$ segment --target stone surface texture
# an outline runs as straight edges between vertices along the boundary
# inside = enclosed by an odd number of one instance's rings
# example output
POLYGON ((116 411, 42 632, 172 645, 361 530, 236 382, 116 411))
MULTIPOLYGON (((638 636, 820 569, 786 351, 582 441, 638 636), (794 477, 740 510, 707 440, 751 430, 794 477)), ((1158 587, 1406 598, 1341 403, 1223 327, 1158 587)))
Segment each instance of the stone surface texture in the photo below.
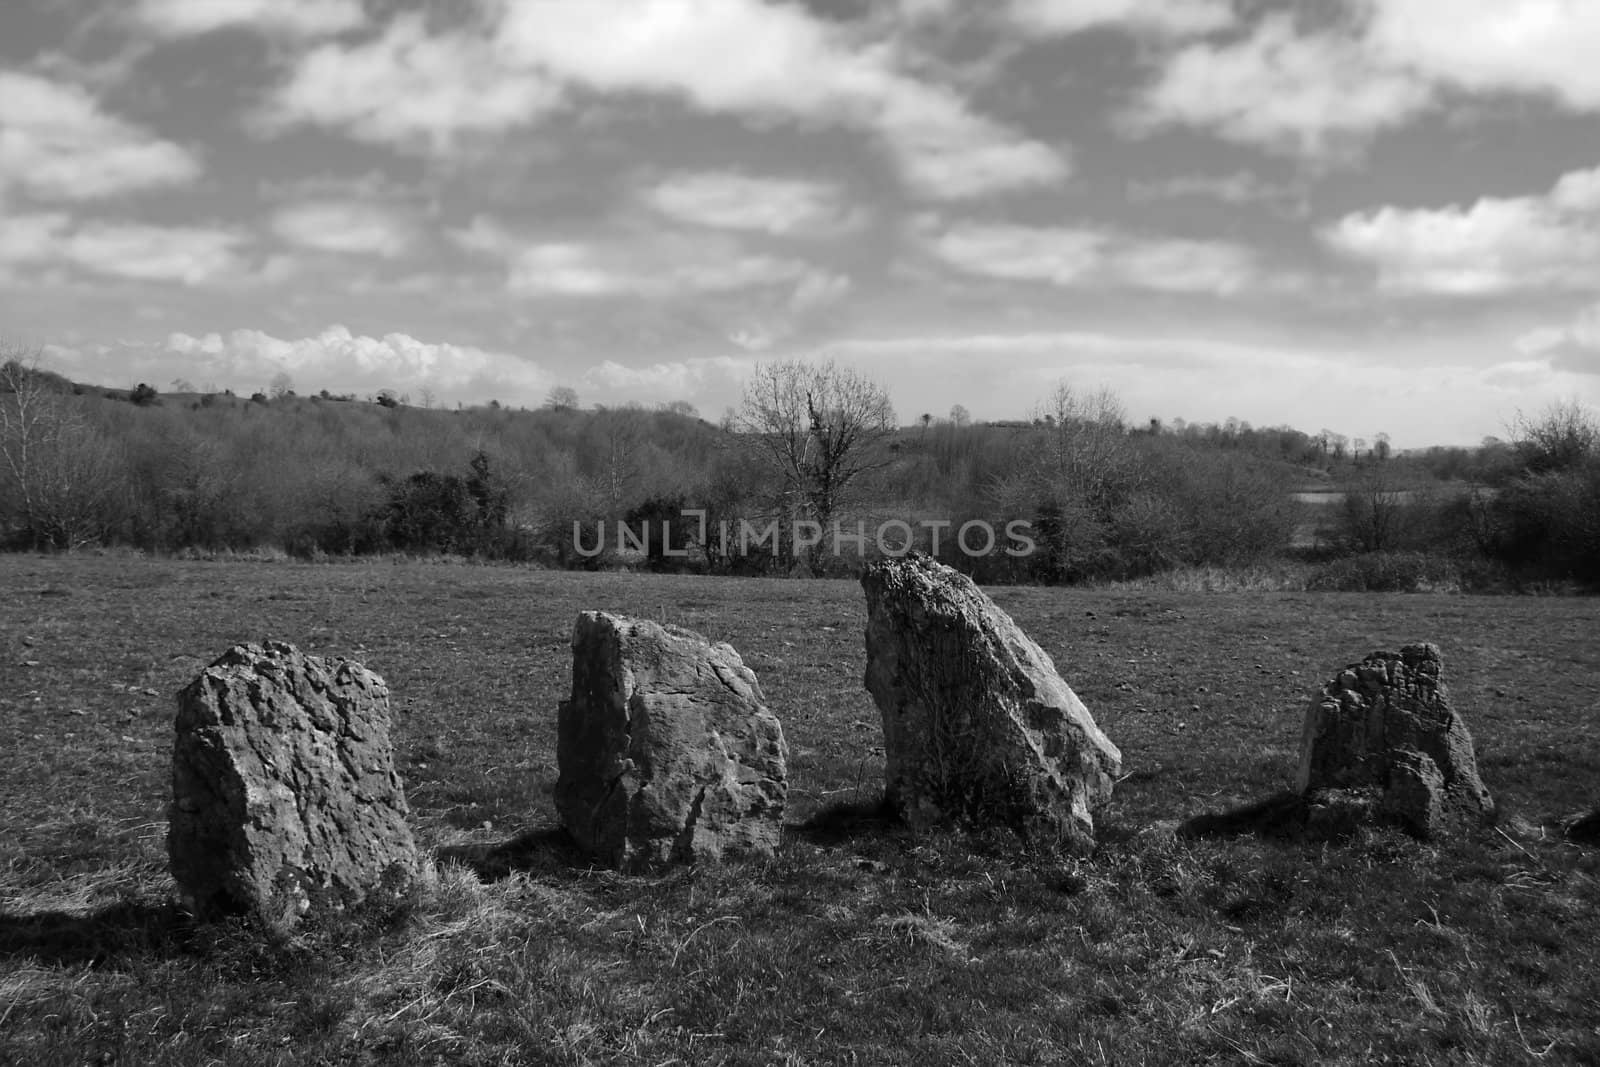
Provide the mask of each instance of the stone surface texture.
POLYGON ((342 909, 381 894, 404 894, 418 874, 418 859, 402 784, 394 767, 388 690, 382 678, 353 661, 305 655, 288 643, 236 644, 178 694, 168 844, 171 873, 199 916, 250 913, 275 930, 288 930, 313 911, 342 909))
POLYGON ((1396 821, 1418 836, 1431 837, 1462 820, 1483 820, 1493 815, 1494 802, 1478 774, 1473 743, 1464 721, 1450 706, 1439 648, 1432 644, 1412 644, 1396 652, 1378 651, 1339 672, 1314 698, 1305 716, 1296 789, 1307 799, 1310 825, 1333 831, 1367 821, 1396 821))
POLYGON ((886 801, 915 827, 954 821, 1007 825, 1023 833, 1087 849, 1094 844, 1094 813, 1108 801, 1121 766, 1121 753, 1097 726, 1089 711, 1057 672, 1049 656, 966 576, 925 556, 914 554, 871 563, 861 576, 867 602, 865 685, 881 710, 886 754, 886 801))
POLYGON ((672 864, 770 855, 780 843, 787 792, 787 748, 779 719, 767 708, 757 679, 730 644, 714 644, 692 631, 590 610, 579 615, 573 632, 573 692, 558 710, 558 778, 554 802, 563 825, 585 853, 622 870, 649 870, 672 864))

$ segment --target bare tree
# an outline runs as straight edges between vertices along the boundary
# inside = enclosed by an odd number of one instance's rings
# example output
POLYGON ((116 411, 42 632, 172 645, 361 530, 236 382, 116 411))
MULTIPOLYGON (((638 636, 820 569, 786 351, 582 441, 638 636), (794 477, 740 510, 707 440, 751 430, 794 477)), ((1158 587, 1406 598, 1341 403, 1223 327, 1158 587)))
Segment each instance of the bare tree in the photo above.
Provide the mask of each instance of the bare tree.
POLYGON ((1590 456, 1600 452, 1600 422, 1592 411, 1575 401, 1551 403, 1536 417, 1530 417, 1519 411, 1510 428, 1515 448, 1529 470, 1535 473, 1571 469, 1578 466, 1590 456))
POLYGON ((1402 489, 1387 466, 1374 464, 1364 468, 1360 475, 1347 487, 1342 504, 1343 534, 1353 547, 1366 552, 1381 551, 1397 547, 1407 533, 1408 520, 1416 513, 1414 497, 1418 494, 1402 489))
POLYGON ((35 548, 74 548, 100 540, 113 520, 119 484, 117 454, 101 433, 90 422, 65 381, 38 369, 36 354, 14 354, 0 366, 0 523, 16 523, 22 536, 35 548))
MULTIPOLYGON (((779 480, 788 510, 817 522, 827 534, 864 474, 887 463, 878 446, 895 432, 895 416, 886 391, 875 382, 832 361, 789 360, 758 365, 747 385, 734 426, 748 436, 779 480)), ((812 549, 813 562, 821 555, 821 544, 812 549)))
POLYGON ((579 404, 579 398, 576 390, 568 386, 556 386, 548 392, 544 406, 549 409, 560 410, 572 410, 577 408, 579 404))
POLYGON ((1082 396, 1063 380, 1036 412, 1036 418, 1044 427, 1046 445, 1039 456, 1039 465, 1032 477, 1045 480, 1054 492, 1082 498, 1092 506, 1105 507, 1114 495, 1133 488, 1144 476, 1127 439, 1124 408, 1114 393, 1104 388, 1082 396))
POLYGON ((292 377, 285 371, 281 371, 273 377, 269 386, 269 394, 272 399, 279 400, 294 394, 294 385, 292 377))
POLYGON ((964 427, 970 424, 971 420, 970 412, 964 405, 957 403, 950 408, 949 417, 952 424, 958 427, 964 427))

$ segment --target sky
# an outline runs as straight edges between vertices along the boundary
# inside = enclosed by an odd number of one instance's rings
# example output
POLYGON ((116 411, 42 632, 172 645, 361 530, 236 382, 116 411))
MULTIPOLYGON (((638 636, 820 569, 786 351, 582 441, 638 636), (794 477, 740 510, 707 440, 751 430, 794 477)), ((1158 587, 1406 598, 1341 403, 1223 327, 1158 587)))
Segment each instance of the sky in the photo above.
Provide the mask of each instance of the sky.
POLYGON ((903 424, 962 405, 978 420, 1029 418, 1057 386, 1115 392, 1132 421, 1244 422, 1391 439, 1397 448, 1474 443, 1560 400, 1600 406, 1600 8, 1593 0, 232 0, 5 0, 0 5, 0 342, 82 382, 258 391, 285 374, 299 392, 401 393, 415 403, 538 406, 557 385, 575 389, 584 405, 691 403, 712 420, 736 402, 756 365, 781 358, 831 359, 884 385, 903 424))

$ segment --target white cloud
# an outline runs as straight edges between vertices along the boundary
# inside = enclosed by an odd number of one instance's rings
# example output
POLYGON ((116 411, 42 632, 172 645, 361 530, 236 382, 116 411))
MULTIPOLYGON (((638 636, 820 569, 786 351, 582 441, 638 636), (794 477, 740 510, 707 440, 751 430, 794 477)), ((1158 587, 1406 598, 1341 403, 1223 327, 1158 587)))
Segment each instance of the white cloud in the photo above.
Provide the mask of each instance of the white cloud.
POLYGON ((1479 295, 1532 289, 1600 287, 1600 204, 1594 194, 1600 175, 1600 169, 1566 174, 1546 196, 1483 197, 1469 206, 1451 205, 1440 208, 1405 209, 1387 206, 1372 212, 1348 215, 1322 230, 1321 239, 1339 253, 1377 266, 1379 286, 1392 291, 1479 295))
POLYGON ((755 176, 725 171, 672 174, 642 190, 642 199, 658 212, 677 221, 711 227, 765 232, 777 235, 812 235, 837 232, 850 227, 858 216, 847 207, 838 186, 827 182, 755 176))
POLYGON ((453 236, 464 248, 501 257, 508 266, 508 287, 515 293, 546 296, 663 298, 698 293, 719 293, 801 283, 816 271, 804 261, 749 251, 738 239, 724 234, 688 233, 669 230, 643 230, 556 240, 516 234, 481 216, 453 236))
POLYGON ((80 87, 14 71, 0 70, 0 194, 10 185, 42 200, 89 200, 131 192, 188 184, 196 179, 203 169, 195 153, 105 112, 96 99, 80 87))
POLYGON ((96 274, 145 281, 174 282, 194 286, 217 281, 242 271, 239 249, 250 242, 241 232, 222 228, 193 226, 168 227, 136 223, 93 220, 78 223, 60 212, 7 218, 0 232, 0 262, 23 263, 70 264, 96 274))
POLYGON ((1011 0, 1008 15, 1023 28, 1040 34, 1070 34, 1101 27, 1119 27, 1138 32, 1150 32, 1174 36, 1201 35, 1228 28, 1235 23, 1235 16, 1229 0, 1011 0))
POLYGON ((490 0, 491 35, 468 26, 430 35, 421 16, 401 16, 377 40, 357 45, 325 44, 302 57, 262 114, 264 130, 305 123, 345 129, 358 138, 447 154, 459 133, 503 130, 536 120, 563 104, 568 88, 613 95, 650 94, 677 98, 703 112, 829 122, 877 134, 907 184, 921 196, 955 199, 1058 181, 1070 170, 1065 153, 975 111, 954 90, 920 81, 901 70, 894 44, 861 39, 861 29, 818 18, 799 4, 734 0, 490 0))
POLYGON ((917 226, 925 249, 945 263, 967 273, 1011 280, 1044 282, 1064 287, 1087 286, 1116 286, 1160 291, 1234 293, 1261 280, 1255 254, 1244 247, 1225 242, 1143 238, 1092 227, 1041 227, 969 222, 941 224, 925 219, 917 226))
POLYGON ((949 89, 896 78, 883 82, 876 98, 862 103, 898 166, 905 183, 918 194, 937 201, 975 198, 998 191, 1033 188, 1063 181, 1072 172, 1068 154, 971 111, 965 101, 949 89))
POLYGON ((314 336, 284 340, 258 330, 244 329, 198 336, 175 332, 158 348, 174 371, 193 380, 210 380, 244 389, 261 388, 278 372, 289 372, 301 392, 354 392, 362 396, 385 389, 416 394, 425 387, 434 391, 440 401, 481 402, 494 396, 504 402, 535 403, 554 381, 541 366, 512 354, 447 343, 430 343, 398 332, 379 337, 353 334, 343 325, 334 325, 314 336))
POLYGON ((657 401, 665 397, 702 396, 709 390, 724 394, 749 374, 752 368, 748 360, 730 356, 714 356, 693 358, 634 367, 611 360, 604 361, 584 373, 582 384, 586 390, 601 392, 622 402, 637 400, 657 401))
POLYGON ((1542 327, 1529 332, 1517 340, 1515 347, 1525 356, 1539 356, 1553 368, 1594 375, 1600 374, 1600 302, 1581 309, 1570 322, 1559 326, 1542 327))
POLYGON ((191 37, 229 28, 251 28, 303 37, 328 36, 356 29, 366 24, 361 0, 140 0, 133 12, 138 20, 160 36, 171 38, 191 37))
POLYGON ((346 129, 358 139, 448 153, 462 133, 494 132, 535 122, 559 102, 560 91, 540 72, 508 66, 490 43, 464 29, 431 36, 421 15, 396 17, 379 38, 357 45, 322 44, 299 59, 289 79, 274 91, 265 109, 258 116, 258 125, 269 132, 301 123, 346 129))
POLYGON ((1585 0, 1370 0, 1371 20, 1366 36, 1371 49, 1392 64, 1414 69, 1437 81, 1474 93, 1519 92, 1550 95, 1574 110, 1600 110, 1600 66, 1594 59, 1600 52, 1600 6, 1585 0))
POLYGON ((276 212, 273 219, 274 230, 284 240, 302 247, 331 252, 375 255, 391 259, 400 255, 410 247, 415 237, 414 228, 408 220, 390 209, 354 201, 328 200, 312 200, 285 206, 276 212))
POLYGON ((1247 38, 1222 44, 1196 43, 1176 51, 1127 117, 1132 126, 1174 124, 1210 130, 1225 138, 1277 151, 1315 157, 1337 157, 1364 143, 1373 133, 1405 124, 1434 102, 1432 84, 1418 75, 1382 63, 1362 41, 1335 30, 1301 35, 1290 17, 1274 16, 1263 19, 1247 38))
POLYGON ((922 195, 953 200, 1001 189, 1029 187, 1065 177, 1068 167, 1062 153, 978 114, 950 90, 917 81, 898 69, 893 48, 851 40, 838 26, 813 16, 798 4, 769 4, 756 0, 590 0, 579 8, 559 0, 523 0, 505 4, 499 39, 509 52, 583 86, 605 92, 654 92, 681 96, 704 111, 807 117, 864 126, 881 134, 908 184, 922 195))
POLYGON ((1299 190, 1269 182, 1248 171, 1238 171, 1227 175, 1180 175, 1165 179, 1130 181, 1127 188, 1129 199, 1136 202, 1187 197, 1204 197, 1235 204, 1287 201, 1304 194, 1299 190))
POLYGON ((1099 267, 1106 242, 1105 234, 1088 228, 1028 227, 1005 224, 959 223, 931 230, 924 226, 923 242, 931 253, 947 264, 969 273, 1016 280, 1039 281, 1066 286, 1082 282, 1099 267))

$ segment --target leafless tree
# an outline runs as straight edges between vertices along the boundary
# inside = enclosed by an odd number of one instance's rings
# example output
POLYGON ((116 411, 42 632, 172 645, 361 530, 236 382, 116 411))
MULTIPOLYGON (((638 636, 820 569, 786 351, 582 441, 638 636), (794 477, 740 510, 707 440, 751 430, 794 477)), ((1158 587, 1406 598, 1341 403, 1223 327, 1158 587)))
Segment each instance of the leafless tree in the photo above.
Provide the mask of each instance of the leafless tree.
MULTIPOLYGON (((746 388, 734 426, 746 435, 765 460, 780 484, 789 512, 817 522, 827 534, 863 475, 887 463, 880 446, 895 432, 895 415, 886 391, 875 382, 832 361, 816 362, 796 359, 758 365, 746 388)), ((814 561, 823 548, 813 548, 814 561)))
POLYGON ((19 534, 35 548, 74 548, 101 540, 114 518, 119 486, 117 452, 87 417, 65 381, 38 369, 37 353, 0 352, 7 357, 0 365, 0 523, 14 524, 19 534))
POLYGON ((1549 404, 1538 416, 1530 417, 1519 411, 1510 428, 1515 447, 1530 471, 1537 473, 1575 468, 1591 455, 1600 454, 1600 421, 1593 412, 1574 400, 1549 404))
POLYGON ((568 386, 556 386, 548 392, 544 406, 549 409, 560 410, 569 410, 576 409, 579 404, 579 397, 575 389, 568 386))

